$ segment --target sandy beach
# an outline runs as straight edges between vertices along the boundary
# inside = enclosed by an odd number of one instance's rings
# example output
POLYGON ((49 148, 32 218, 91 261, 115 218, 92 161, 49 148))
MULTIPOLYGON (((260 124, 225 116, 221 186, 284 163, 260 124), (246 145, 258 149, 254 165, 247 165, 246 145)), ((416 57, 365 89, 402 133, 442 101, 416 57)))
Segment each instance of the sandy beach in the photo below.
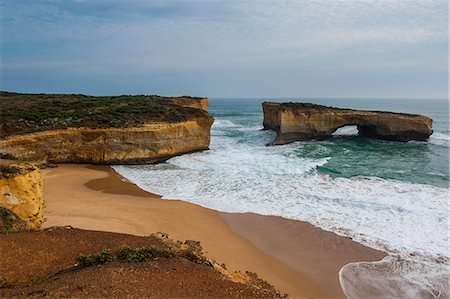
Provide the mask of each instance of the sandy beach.
POLYGON ((179 200, 162 200, 160 196, 143 191, 133 184, 127 182, 108 166, 98 166, 62 164, 55 168, 42 169, 44 183, 45 219, 44 227, 68 225, 84 229, 117 232, 138 235, 147 235, 159 231, 168 233, 171 238, 183 240, 190 239, 201 241, 207 256, 220 262, 225 263, 228 269, 255 272, 280 290, 295 298, 339 298, 344 297, 339 284, 338 270, 348 262, 381 260, 386 254, 364 246, 351 240, 317 228, 305 222, 284 219, 279 217, 250 214, 236 214, 222 213, 179 200))

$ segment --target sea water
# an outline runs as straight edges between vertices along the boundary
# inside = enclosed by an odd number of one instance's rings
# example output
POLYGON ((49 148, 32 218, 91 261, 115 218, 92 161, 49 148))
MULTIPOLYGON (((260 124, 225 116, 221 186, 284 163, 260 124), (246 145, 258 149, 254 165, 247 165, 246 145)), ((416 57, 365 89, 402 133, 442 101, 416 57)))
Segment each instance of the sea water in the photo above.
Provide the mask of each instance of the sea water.
POLYGON ((160 164, 132 166, 114 166, 119 173, 143 189, 162 195, 167 199, 181 199, 220 211, 233 212, 251 212, 267 215, 276 215, 291 219, 307 221, 319 227, 353 239, 365 245, 394 254, 429 261, 446 261, 450 260, 449 243, 449 148, 450 136, 448 114, 448 102, 444 100, 411 100, 279 99, 274 101, 301 101, 346 108, 380 110, 421 114, 432 118, 434 132, 428 142, 411 141, 406 143, 391 142, 358 137, 356 128, 351 126, 338 129, 330 140, 318 141, 308 141, 279 146, 264 146, 275 138, 275 132, 261 130, 263 118, 261 105, 262 99, 210 99, 210 113, 216 118, 212 127, 210 150, 176 157, 160 164))

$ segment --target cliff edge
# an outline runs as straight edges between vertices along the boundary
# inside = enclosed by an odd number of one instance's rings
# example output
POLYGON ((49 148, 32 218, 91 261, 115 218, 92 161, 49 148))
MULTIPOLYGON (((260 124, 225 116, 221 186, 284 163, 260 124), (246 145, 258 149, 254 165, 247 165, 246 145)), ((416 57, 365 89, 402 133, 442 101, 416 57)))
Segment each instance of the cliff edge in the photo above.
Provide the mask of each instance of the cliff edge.
POLYGON ((0 159, 0 233, 6 233, 16 231, 32 229, 36 229, 40 227, 43 220, 43 207, 44 203, 43 194, 43 184, 39 170, 35 165, 9 160, 0 159))
POLYGON ((43 231, 31 232, 20 232, 0 237, 0 259, 2 267, 0 271, 0 298, 33 298, 37 297, 56 298, 269 298, 288 298, 252 272, 230 272, 222 265, 204 256, 200 242, 189 240, 183 242, 170 240, 166 234, 158 233, 147 236, 136 236, 116 233, 73 229, 69 227, 54 227, 43 231))
POLYGON ((0 102, 2 109, 0 113, 0 153, 11 155, 22 160, 35 161, 40 163, 55 162, 89 163, 98 164, 127 164, 150 163, 161 161, 177 155, 208 149, 210 142, 210 128, 214 119, 207 111, 208 105, 208 98, 143 96, 129 96, 97 97, 83 95, 31 94, 0 92, 0 102))
POLYGON ((295 141, 310 140, 314 139, 321 140, 330 137, 334 131, 341 127, 348 125, 356 125, 358 129, 359 134, 366 137, 386 140, 406 142, 412 140, 426 141, 432 133, 432 119, 425 116, 411 114, 387 112, 346 109, 337 108, 305 103, 283 103, 266 102, 262 103, 264 115, 264 129, 271 129, 275 131, 277 135, 274 141, 269 145, 287 144, 295 141))

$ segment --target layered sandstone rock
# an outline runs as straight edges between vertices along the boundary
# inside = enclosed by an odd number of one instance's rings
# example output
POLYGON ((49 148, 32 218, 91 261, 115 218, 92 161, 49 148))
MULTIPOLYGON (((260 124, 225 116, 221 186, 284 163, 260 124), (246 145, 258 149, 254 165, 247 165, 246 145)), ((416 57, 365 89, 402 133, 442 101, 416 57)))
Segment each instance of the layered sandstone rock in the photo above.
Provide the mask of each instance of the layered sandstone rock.
POLYGON ((20 159, 42 163, 51 162, 62 162, 108 164, 130 164, 158 162, 177 155, 208 149, 210 141, 210 128, 214 120, 207 112, 208 98, 144 96, 146 95, 128 96, 96 97, 83 95, 23 94, 1 92, 0 99, 2 107, 0 129, 0 154, 8 154, 20 159))
POLYGON ((426 141, 432 133, 432 120, 425 116, 409 114, 386 112, 342 109, 305 103, 283 103, 263 102, 264 120, 264 128, 276 131, 277 135, 275 139, 271 144, 275 145, 280 144, 284 144, 296 141, 313 139, 320 140, 330 137, 334 131, 341 127, 348 125, 356 125, 360 135, 372 138, 404 142, 412 140, 426 141))
POLYGON ((183 97, 178 97, 168 98, 168 103, 171 103, 179 106, 192 108, 199 109, 204 111, 208 111, 209 106, 209 102, 208 98, 198 98, 186 96, 181 96, 183 97))
POLYGON ((53 130, 27 134, 10 136, 0 141, 0 148, 3 153, 7 153, 24 160, 30 160, 42 163, 49 162, 62 162, 108 164, 127 164, 152 163, 164 160, 174 156, 186 153, 208 149, 210 141, 210 128, 213 121, 213 117, 206 117, 180 122, 174 122, 148 123, 140 127, 120 128, 71 128, 64 130, 53 130))
POLYGON ((24 221, 28 229, 35 229, 39 228, 43 220, 43 185, 39 169, 34 165, 26 163, 20 163, 13 161, 0 160, 0 204, 1 210, 0 231, 5 232, 17 229, 24 229, 24 221))

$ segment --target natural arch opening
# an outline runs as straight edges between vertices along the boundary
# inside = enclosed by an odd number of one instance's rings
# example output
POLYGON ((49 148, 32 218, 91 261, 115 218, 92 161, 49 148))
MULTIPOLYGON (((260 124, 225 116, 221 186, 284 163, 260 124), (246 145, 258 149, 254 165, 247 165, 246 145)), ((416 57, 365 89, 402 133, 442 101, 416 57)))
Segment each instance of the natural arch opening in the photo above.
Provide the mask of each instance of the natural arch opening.
POLYGON ((332 136, 354 136, 358 135, 358 126, 356 125, 345 125, 336 129, 332 134, 332 136))

